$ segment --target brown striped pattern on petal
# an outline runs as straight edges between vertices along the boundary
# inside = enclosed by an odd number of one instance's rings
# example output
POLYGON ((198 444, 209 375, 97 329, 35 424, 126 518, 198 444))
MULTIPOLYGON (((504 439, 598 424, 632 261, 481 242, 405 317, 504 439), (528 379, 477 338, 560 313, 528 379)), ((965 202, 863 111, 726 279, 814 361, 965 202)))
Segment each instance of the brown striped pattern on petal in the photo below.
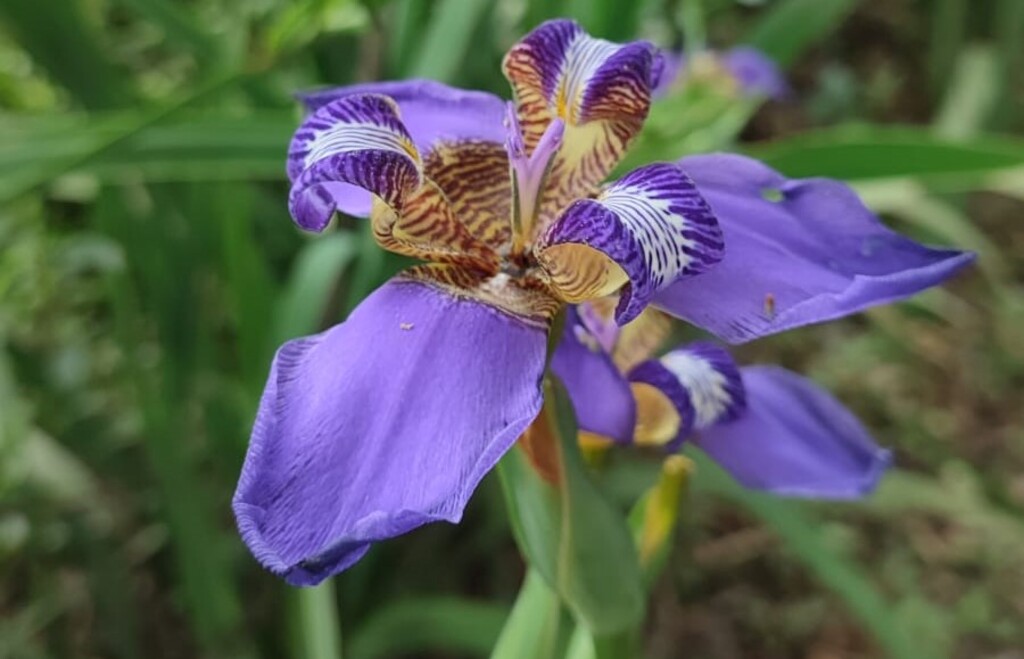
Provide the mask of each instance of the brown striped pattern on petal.
POLYGON ((440 142, 432 146, 424 161, 424 174, 443 191, 458 222, 465 226, 471 234, 492 247, 499 248, 509 242, 511 235, 510 221, 512 197, 508 155, 502 143, 472 140, 440 142))
POLYGON ((539 236, 560 211, 577 198, 591 196, 619 161, 641 127, 650 107, 652 70, 656 49, 648 42, 634 42, 621 45, 590 37, 578 24, 567 20, 555 20, 543 24, 510 49, 502 67, 514 90, 524 142, 530 151, 535 147, 548 124, 557 117, 567 123, 562 147, 554 159, 548 181, 541 199, 539 217, 534 234, 539 236))
POLYGON ((384 248, 395 253, 436 263, 457 263, 493 274, 499 270, 500 257, 492 248, 478 238, 463 224, 457 219, 449 202, 440 188, 432 180, 424 179, 422 185, 406 197, 401 207, 392 207, 379 198, 374 199, 370 218, 375 239, 384 248))
POLYGON ((542 282, 527 277, 513 278, 503 273, 489 275, 454 265, 429 264, 410 268, 399 276, 436 286, 455 296, 477 301, 529 324, 547 329, 552 319, 565 306, 549 292, 542 282))

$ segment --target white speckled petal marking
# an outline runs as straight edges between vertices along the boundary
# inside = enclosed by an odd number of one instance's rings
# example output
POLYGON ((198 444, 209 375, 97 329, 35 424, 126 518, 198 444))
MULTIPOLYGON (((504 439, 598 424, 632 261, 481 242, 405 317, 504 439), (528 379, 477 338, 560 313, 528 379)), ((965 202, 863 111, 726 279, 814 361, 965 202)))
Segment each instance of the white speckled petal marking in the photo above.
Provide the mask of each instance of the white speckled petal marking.
POLYGON ((698 430, 708 427, 726 413, 734 403, 730 382, 726 375, 717 370, 709 360, 695 353, 683 349, 664 355, 661 361, 687 390, 694 410, 694 429, 698 430))
POLYGON ((688 435, 695 431, 737 418, 746 409, 746 396, 741 374, 729 354, 717 344, 696 342, 674 350, 657 360, 646 361, 635 367, 628 375, 630 382, 653 386, 662 392, 675 408, 679 420, 676 438, 667 444, 670 450, 677 448, 688 435))

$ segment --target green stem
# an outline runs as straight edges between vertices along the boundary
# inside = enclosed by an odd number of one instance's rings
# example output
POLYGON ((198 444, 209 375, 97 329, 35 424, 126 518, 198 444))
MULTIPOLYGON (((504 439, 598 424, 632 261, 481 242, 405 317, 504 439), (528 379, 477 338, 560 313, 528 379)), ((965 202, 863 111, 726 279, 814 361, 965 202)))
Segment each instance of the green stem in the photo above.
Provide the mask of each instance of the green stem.
POLYGON ((561 610, 558 597, 547 585, 538 572, 531 568, 527 572, 514 606, 491 655, 491 659, 518 659, 522 657, 529 657, 539 659, 554 659, 557 650, 561 610))
POLYGON ((293 591, 293 608, 296 618, 295 631, 297 637, 293 645, 300 650, 296 659, 341 659, 342 655, 341 633, 333 580, 327 580, 318 586, 311 588, 304 588, 293 591))

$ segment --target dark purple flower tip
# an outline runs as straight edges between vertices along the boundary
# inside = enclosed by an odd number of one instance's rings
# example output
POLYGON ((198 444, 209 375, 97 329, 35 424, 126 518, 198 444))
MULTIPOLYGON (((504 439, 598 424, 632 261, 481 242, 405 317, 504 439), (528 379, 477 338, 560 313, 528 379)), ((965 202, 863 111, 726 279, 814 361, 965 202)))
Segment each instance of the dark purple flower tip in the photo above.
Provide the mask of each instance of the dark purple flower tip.
POLYGON ((242 538, 261 564, 293 585, 312 585, 356 563, 374 542, 391 538, 433 521, 457 522, 477 485, 537 415, 542 403, 541 383, 546 349, 546 331, 481 303, 449 293, 425 283, 399 277, 371 294, 344 323, 318 335, 289 342, 280 349, 272 366, 233 503, 242 538))
POLYGON ((824 499, 851 499, 864 496, 872 491, 891 462, 891 452, 877 446, 855 416, 832 396, 809 380, 778 367, 760 366, 741 368, 748 404, 744 412, 731 421, 714 424, 699 433, 696 443, 744 486, 780 495, 824 499))
POLYGON ((654 296, 655 305, 734 344, 793 328, 842 317, 872 306, 905 298, 944 281, 974 260, 974 253, 923 246, 886 228, 847 185, 828 179, 789 179, 751 158, 719 154, 684 158, 679 165, 691 176, 716 216, 728 248, 722 261, 699 278, 681 279, 654 296))

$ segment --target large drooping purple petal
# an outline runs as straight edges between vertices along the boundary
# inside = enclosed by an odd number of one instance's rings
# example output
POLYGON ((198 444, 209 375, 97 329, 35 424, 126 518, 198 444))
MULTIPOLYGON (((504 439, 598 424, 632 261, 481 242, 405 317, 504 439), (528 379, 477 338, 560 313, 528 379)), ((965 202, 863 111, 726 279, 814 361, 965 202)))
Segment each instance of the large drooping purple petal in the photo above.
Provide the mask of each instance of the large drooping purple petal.
POLYGON ((722 229, 727 250, 721 262, 700 277, 680 280, 655 295, 654 303, 669 312, 711 332, 727 342, 739 343, 799 326, 825 321, 851 314, 871 306, 904 298, 942 282, 974 259, 973 253, 924 246, 886 228, 847 185, 828 179, 788 179, 759 162, 742 156, 719 154, 684 158, 680 163, 710 205, 722 229))
MULTIPOLYGON (((499 150, 505 136, 503 121, 506 102, 494 95, 483 92, 459 89, 430 80, 415 79, 411 80, 367 83, 302 93, 298 97, 312 114, 332 102, 348 96, 366 94, 375 94, 387 96, 397 103, 401 120, 418 150, 426 161, 436 145, 468 142, 497 144, 499 150)), ((371 195, 360 188, 348 186, 337 197, 339 210, 351 215, 365 217, 370 213, 371 195)))
POLYGON ((243 539, 263 566, 295 585, 311 585, 356 563, 373 542, 396 536, 431 521, 458 522, 473 490, 539 412, 546 345, 546 330, 466 298, 457 298, 437 287, 400 276, 373 293, 343 323, 321 334, 285 343, 275 358, 261 404, 233 505, 243 539))
POLYGON ((690 178, 675 164, 657 163, 634 170, 602 191, 596 198, 576 200, 549 228, 536 246, 538 257, 564 298, 576 302, 610 294, 624 284, 616 312, 616 322, 622 325, 637 317, 655 293, 682 277, 705 272, 721 259, 723 249, 722 236, 713 213, 690 178))
POLYGON ((551 360, 551 369, 564 385, 572 402, 580 429, 624 443, 632 441, 636 418, 635 403, 629 384, 612 361, 611 354, 601 344, 600 340, 591 333, 580 318, 576 308, 570 308, 566 315, 562 338, 551 360))
POLYGON ((890 453, 876 445, 854 415, 833 397, 809 380, 778 367, 757 366, 741 368, 747 399, 746 411, 733 420, 715 424, 700 432, 695 443, 728 471, 744 486, 786 496, 839 499, 857 498, 871 492, 890 463, 890 453))

